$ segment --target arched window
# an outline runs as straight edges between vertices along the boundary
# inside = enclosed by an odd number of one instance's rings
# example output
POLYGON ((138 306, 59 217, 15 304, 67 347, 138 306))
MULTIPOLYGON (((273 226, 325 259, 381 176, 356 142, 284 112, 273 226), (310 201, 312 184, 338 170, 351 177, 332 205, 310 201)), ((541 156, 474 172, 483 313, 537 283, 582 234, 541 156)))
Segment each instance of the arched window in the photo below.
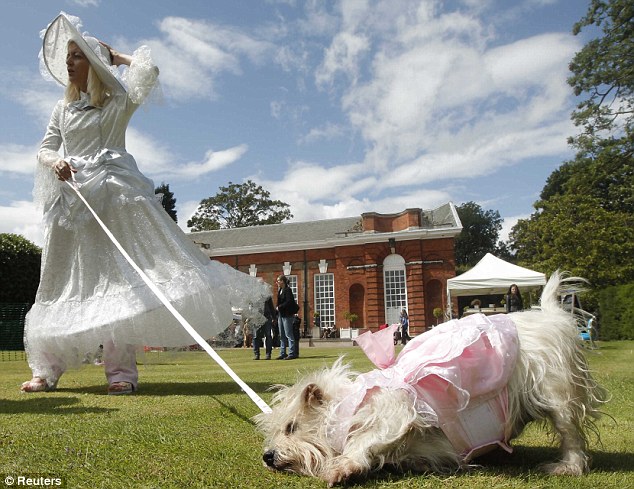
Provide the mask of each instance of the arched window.
POLYGON ((405 259, 401 256, 396 254, 392 254, 387 256, 383 263, 384 277, 385 318, 387 324, 393 324, 399 322, 400 311, 404 309, 407 310, 407 287, 405 273, 405 259))

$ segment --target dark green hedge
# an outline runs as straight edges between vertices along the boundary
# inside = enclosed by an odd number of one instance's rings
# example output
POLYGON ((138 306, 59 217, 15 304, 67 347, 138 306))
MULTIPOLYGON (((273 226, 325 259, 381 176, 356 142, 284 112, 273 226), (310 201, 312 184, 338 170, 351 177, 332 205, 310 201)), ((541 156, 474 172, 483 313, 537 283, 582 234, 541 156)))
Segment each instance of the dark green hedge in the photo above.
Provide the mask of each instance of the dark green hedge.
POLYGON ((15 234, 7 233, 0 233, 0 303, 33 303, 39 282, 41 259, 41 249, 23 237, 15 234))
POLYGON ((599 328, 599 337, 603 340, 634 340, 634 284, 626 284, 626 285, 607 287, 599 292, 600 313, 599 328))

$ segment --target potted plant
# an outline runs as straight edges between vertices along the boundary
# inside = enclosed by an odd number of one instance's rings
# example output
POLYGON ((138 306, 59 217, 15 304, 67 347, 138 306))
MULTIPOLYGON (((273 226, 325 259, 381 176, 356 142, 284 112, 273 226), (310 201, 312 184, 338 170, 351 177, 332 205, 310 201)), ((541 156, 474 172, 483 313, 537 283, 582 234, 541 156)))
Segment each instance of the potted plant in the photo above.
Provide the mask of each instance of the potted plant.
POLYGON ((348 322, 349 320, 350 327, 351 329, 354 322, 357 321, 359 316, 357 314, 353 313, 346 311, 348 312, 344 312, 344 320, 345 318, 348 322))
POLYGON ((439 320, 443 315, 443 309, 439 307, 437 307, 433 309, 433 314, 436 319, 436 325, 438 325, 439 320))

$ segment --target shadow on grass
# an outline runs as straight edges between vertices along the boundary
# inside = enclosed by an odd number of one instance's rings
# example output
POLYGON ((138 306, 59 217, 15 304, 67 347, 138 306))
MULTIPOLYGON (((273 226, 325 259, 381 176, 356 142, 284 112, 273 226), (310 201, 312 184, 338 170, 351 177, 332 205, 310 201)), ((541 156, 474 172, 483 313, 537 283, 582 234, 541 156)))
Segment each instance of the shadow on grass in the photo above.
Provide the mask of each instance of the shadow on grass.
POLYGON ((621 453, 597 452, 591 451, 591 471, 612 472, 634 472, 634 453, 621 453))
MULTIPOLYGON (((278 361, 278 353, 274 351, 271 360, 264 360, 264 354, 262 353, 262 359, 254 364, 267 365, 277 364, 278 365, 292 365, 306 361, 320 360, 318 361, 328 360, 328 364, 334 363, 340 356, 345 356, 343 352, 313 353, 307 347, 306 351, 302 350, 298 361, 278 361)), ((174 355, 170 356, 170 353, 166 353, 160 358, 147 358, 140 355, 137 360, 137 365, 150 367, 157 366, 172 366, 182 362, 174 355)), ((213 360, 209 357, 209 361, 213 364, 213 360)), ((178 354, 182 355, 187 353, 179 352, 178 354)), ((248 359, 250 362, 252 359, 248 359)))
MULTIPOLYGON (((149 397, 160 396, 216 396, 243 392, 235 382, 176 382, 172 383, 166 382, 139 382, 139 391, 134 394, 136 396, 149 397)), ((58 388, 56 392, 64 392, 82 394, 107 395, 106 387, 102 384, 98 385, 74 388, 58 388)), ((265 392, 271 385, 267 383, 249 383, 250 387, 257 392, 265 392)))
POLYGON ((243 421, 250 425, 255 426, 255 424, 252 419, 248 416, 246 416, 238 411, 235 406, 228 405, 217 398, 213 397, 214 401, 215 401, 234 415, 239 418, 243 421))
POLYGON ((38 396, 17 400, 2 400, 0 403, 0 414, 42 414, 65 415, 96 413, 106 413, 118 410, 117 409, 107 408, 76 406, 81 400, 69 397, 42 397, 38 396))
MULTIPOLYGON (((478 465, 478 469, 488 473, 497 473, 502 472, 510 475, 519 476, 528 472, 540 474, 537 468, 540 464, 558 461, 561 455, 558 448, 552 446, 548 447, 537 447, 515 446, 512 454, 508 454, 502 450, 496 450, 477 459, 474 463, 478 465)), ((590 451, 590 470, 594 472, 634 472, 634 454, 626 453, 613 453, 602 451, 590 451)))
MULTIPOLYGON (((406 472, 402 473, 395 468, 386 466, 383 470, 369 475, 368 480, 378 482, 394 482, 401 479, 424 477, 440 481, 451 478, 479 474, 492 477, 502 475, 522 480, 526 482, 537 479, 547 481, 551 476, 542 472, 537 468, 540 464, 553 462, 559 459, 560 454, 559 450, 553 447, 529 447, 517 446, 511 455, 500 449, 496 450, 473 461, 473 466, 469 469, 448 474, 406 472)), ((634 454, 628 453, 616 453, 591 451, 591 472, 599 473, 634 472, 634 454)), ((356 480, 352 483, 362 483, 362 481, 356 480)))

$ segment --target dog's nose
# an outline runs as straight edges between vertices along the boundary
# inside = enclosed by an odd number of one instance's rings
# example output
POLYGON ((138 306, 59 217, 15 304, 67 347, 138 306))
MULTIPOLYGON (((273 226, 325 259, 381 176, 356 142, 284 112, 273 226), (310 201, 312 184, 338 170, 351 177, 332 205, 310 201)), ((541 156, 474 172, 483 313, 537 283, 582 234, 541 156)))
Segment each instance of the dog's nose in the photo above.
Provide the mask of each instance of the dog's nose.
POLYGON ((266 464, 266 465, 270 467, 274 467, 275 455, 275 451, 273 450, 269 450, 263 454, 263 460, 266 464))

